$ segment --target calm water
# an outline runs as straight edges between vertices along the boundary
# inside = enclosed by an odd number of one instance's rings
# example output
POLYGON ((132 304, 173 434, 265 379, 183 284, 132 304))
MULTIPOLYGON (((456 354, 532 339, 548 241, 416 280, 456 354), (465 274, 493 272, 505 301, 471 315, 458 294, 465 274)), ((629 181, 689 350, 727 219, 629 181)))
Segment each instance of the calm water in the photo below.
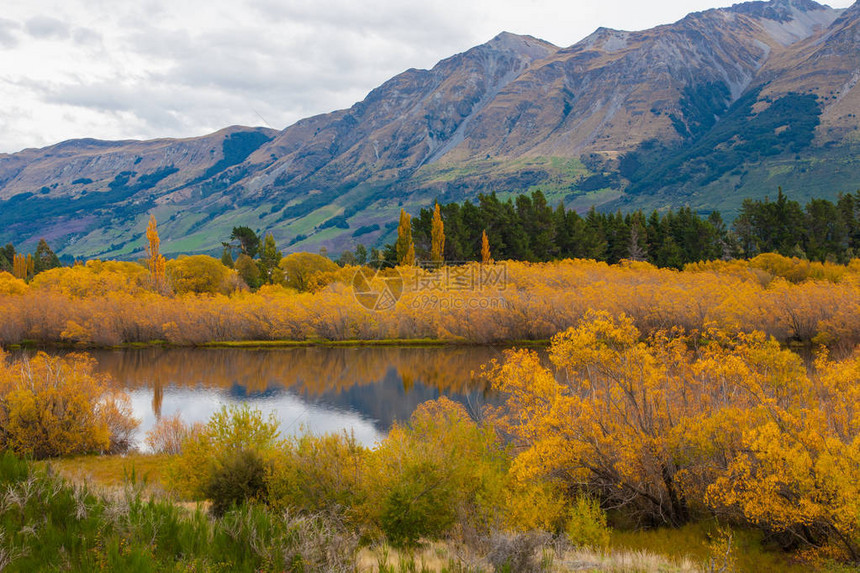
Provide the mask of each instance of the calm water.
POLYGON ((279 420, 284 434, 306 431, 321 433, 351 430, 362 443, 369 445, 382 438, 394 421, 406 421, 419 403, 445 395, 464 404, 473 412, 494 400, 485 383, 472 375, 485 363, 502 356, 502 349, 487 347, 405 348, 332 348, 314 347, 277 349, 162 349, 158 348, 92 351, 101 371, 110 374, 130 395, 135 414, 141 421, 137 440, 142 447, 145 434, 160 417, 179 413, 185 422, 205 421, 224 405, 247 403, 265 413, 274 412, 279 420))

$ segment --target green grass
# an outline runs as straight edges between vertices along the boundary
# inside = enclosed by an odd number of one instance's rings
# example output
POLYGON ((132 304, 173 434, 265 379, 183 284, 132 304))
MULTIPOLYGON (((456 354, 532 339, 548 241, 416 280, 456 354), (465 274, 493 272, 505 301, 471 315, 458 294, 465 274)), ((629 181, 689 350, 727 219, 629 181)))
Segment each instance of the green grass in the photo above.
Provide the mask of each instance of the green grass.
POLYGON ((314 571, 339 570, 353 561, 357 547, 355 537, 322 517, 294 518, 274 514, 261 507, 251 505, 232 510, 222 518, 213 520, 199 508, 192 510, 162 499, 145 497, 138 481, 127 481, 120 495, 100 495, 86 485, 74 484, 6 454, 0 455, 0 482, 6 498, 0 509, 0 567, 5 572, 64 571, 120 571, 127 572, 186 571, 314 571))
MULTIPOLYGON (((612 530, 610 546, 613 550, 641 550, 676 558, 687 557, 702 563, 707 562, 710 554, 709 543, 717 534, 717 524, 713 522, 698 522, 676 529, 668 528, 640 531, 630 531, 612 530)), ((760 573, 772 571, 779 571, 785 573, 801 573, 810 571, 809 564, 801 564, 792 560, 790 556, 775 549, 769 549, 762 544, 762 534, 757 531, 732 528, 732 541, 738 571, 760 573)))

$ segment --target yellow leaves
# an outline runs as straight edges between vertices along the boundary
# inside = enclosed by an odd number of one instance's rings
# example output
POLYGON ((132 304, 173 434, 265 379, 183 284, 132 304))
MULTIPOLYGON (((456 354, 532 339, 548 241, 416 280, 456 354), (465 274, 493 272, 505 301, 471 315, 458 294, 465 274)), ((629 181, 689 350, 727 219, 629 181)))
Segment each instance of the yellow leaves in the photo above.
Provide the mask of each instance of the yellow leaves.
POLYGON ((165 259, 160 253, 160 241, 157 229, 157 223, 154 215, 151 215, 146 231, 147 245, 146 250, 148 258, 148 266, 150 273, 151 286, 157 292, 163 292, 167 289, 166 278, 166 263, 165 259))
POLYGON ((31 282, 31 288, 35 290, 57 292, 72 298, 81 299, 102 296, 112 293, 138 294, 143 291, 147 280, 147 270, 138 264, 128 262, 91 260, 84 265, 51 269, 38 274, 31 282))
POLYGON ((230 455, 249 450, 268 458, 274 450, 281 445, 279 424, 273 413, 266 419, 259 410, 254 410, 245 405, 241 407, 236 406, 224 407, 219 411, 212 415, 206 425, 193 427, 185 433, 185 438, 181 443, 181 455, 173 460, 170 470, 171 486, 182 494, 197 499, 203 499, 211 475, 230 455))
POLYGON ((9 295, 19 295, 23 294, 28 290, 28 286, 26 282, 18 278, 7 272, 0 271, 0 296, 9 295))
POLYGON ((633 324, 632 319, 624 315, 616 319, 606 311, 588 311, 580 326, 555 335, 552 340, 551 359, 558 368, 574 371, 593 365, 601 366, 610 364, 617 365, 621 358, 620 353, 636 344, 640 334, 633 324))
POLYGON ((219 293, 228 294, 237 281, 230 281, 231 277, 235 275, 235 271, 223 265, 218 259, 205 255, 196 255, 192 256, 184 256, 166 262, 166 273, 173 290, 176 294, 193 293, 215 294, 219 293))
POLYGON ((488 373, 496 388, 508 394, 504 409, 496 413, 500 428, 512 435, 518 452, 510 472, 519 482, 560 476, 569 484, 581 484, 611 504, 631 505, 651 519, 680 523, 688 518, 691 505, 701 504, 732 510, 752 522, 783 529, 806 525, 845 532, 860 531, 860 501, 860 438, 857 434, 860 408, 860 355, 836 364, 821 356, 818 362, 819 373, 811 377, 800 358, 760 332, 728 334, 712 328, 702 336, 675 331, 654 333, 644 344, 631 319, 598 312, 553 339, 549 354, 559 373, 554 377, 531 352, 508 351, 505 364, 495 364, 488 373))
POLYGON ((441 216, 440 206, 437 201, 434 208, 434 212, 431 225, 431 255, 430 253, 431 262, 441 264, 444 260, 444 248, 445 244, 444 223, 441 216))
POLYGON ((481 261, 483 265, 493 264, 493 257, 492 259, 490 248, 488 236, 486 230, 483 230, 482 235, 481 257, 481 261))
MULTIPOLYGON (((453 287, 433 284, 428 273, 405 267, 386 271, 403 279, 403 292, 393 309, 372 313, 356 301, 353 283, 357 267, 339 267, 323 256, 306 254, 289 255, 280 264, 290 288, 268 286, 253 294, 234 290, 241 283, 232 272, 224 283, 221 279, 226 268, 210 257, 187 257, 168 262, 177 291, 188 293, 170 297, 149 291, 150 275, 145 267, 137 263, 89 261, 86 265, 49 270, 36 276, 28 287, 0 273, 0 309, 5 319, 0 325, 0 343, 16 343, 24 339, 59 340, 65 330, 70 339, 107 344, 165 339, 188 344, 216 340, 329 338, 333 339, 438 338, 486 343, 520 339, 547 339, 583 321, 595 324, 577 340, 558 339, 559 346, 580 349, 559 351, 573 362, 600 364, 634 339, 678 326, 689 332, 715 327, 730 333, 762 331, 784 343, 787 339, 819 340, 845 352, 860 340, 860 281, 791 283, 779 278, 765 288, 756 281, 720 271, 670 271, 636 263, 624 266, 575 259, 543 264, 504 262, 492 267, 505 278, 495 285, 482 287, 471 282, 453 287), (196 293, 229 292, 229 296, 200 299, 196 293), (630 317, 611 324, 588 311, 608 317, 630 317), (92 336, 78 336, 70 323, 79 325, 92 336)), ((476 264, 439 271, 464 276, 479 276, 481 266, 476 264)))
POLYGON ((320 255, 311 253, 293 253, 283 258, 278 265, 283 272, 285 286, 300 291, 316 289, 323 285, 314 280, 316 275, 335 272, 340 269, 333 261, 320 255))
POLYGON ((93 374, 93 360, 83 355, 70 355, 65 358, 50 357, 42 352, 33 357, 8 363, 0 353, 0 449, 8 448, 20 455, 27 454, 39 458, 89 452, 122 451, 130 446, 130 437, 138 422, 131 417, 126 396, 109 388, 105 380, 93 374))

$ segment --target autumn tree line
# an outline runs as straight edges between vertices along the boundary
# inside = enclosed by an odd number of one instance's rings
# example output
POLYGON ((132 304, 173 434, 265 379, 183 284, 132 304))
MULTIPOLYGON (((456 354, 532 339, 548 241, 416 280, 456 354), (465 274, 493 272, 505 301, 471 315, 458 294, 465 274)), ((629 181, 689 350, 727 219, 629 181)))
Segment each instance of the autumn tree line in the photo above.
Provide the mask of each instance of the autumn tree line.
POLYGON ((19 279, 28 280, 32 278, 37 274, 47 270, 61 266, 60 260, 44 239, 40 239, 34 253, 30 254, 16 252, 14 245, 10 243, 4 247, 0 247, 0 272, 6 272, 12 274, 19 279))
MULTIPOLYGON (((444 247, 440 256, 449 261, 472 261, 484 259, 483 250, 488 247, 495 259, 541 262, 570 258, 590 259, 614 264, 622 260, 646 261, 659 267, 683 268, 685 264, 718 259, 749 258, 769 252, 817 261, 847 262, 860 255, 860 192, 841 195, 836 203, 815 198, 803 206, 789 198, 779 189, 776 201, 746 199, 732 226, 727 225, 717 210, 704 217, 687 207, 666 212, 603 213, 592 208, 583 216, 561 204, 553 208, 540 190, 501 201, 495 193, 479 195, 477 202, 449 203, 433 209, 422 209, 410 222, 415 257, 423 261, 433 260, 433 230, 438 211, 444 224, 444 247)), ((402 252, 390 244, 383 253, 387 261, 403 262, 402 252)), ((398 235, 400 242, 404 232, 402 218, 398 235)))

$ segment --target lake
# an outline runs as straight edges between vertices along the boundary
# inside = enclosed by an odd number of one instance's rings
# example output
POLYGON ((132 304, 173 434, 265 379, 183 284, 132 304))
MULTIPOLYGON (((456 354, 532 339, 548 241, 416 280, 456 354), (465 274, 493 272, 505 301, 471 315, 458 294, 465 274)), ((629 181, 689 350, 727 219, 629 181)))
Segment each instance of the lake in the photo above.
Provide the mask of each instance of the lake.
POLYGON ((98 371, 109 374, 129 393, 135 416, 142 421, 137 434, 138 445, 143 448, 145 434, 161 416, 180 414, 185 422, 204 422, 224 405, 245 403, 266 413, 274 412, 281 423, 282 433, 287 435, 305 431, 319 434, 351 430, 362 444, 371 445, 383 437, 395 421, 407 421, 417 405, 443 395, 462 403, 474 413, 494 399, 485 382, 474 376, 483 364, 502 357, 501 347, 464 347, 308 347, 261 349, 211 348, 155 348, 90 351, 98 362, 98 371))

